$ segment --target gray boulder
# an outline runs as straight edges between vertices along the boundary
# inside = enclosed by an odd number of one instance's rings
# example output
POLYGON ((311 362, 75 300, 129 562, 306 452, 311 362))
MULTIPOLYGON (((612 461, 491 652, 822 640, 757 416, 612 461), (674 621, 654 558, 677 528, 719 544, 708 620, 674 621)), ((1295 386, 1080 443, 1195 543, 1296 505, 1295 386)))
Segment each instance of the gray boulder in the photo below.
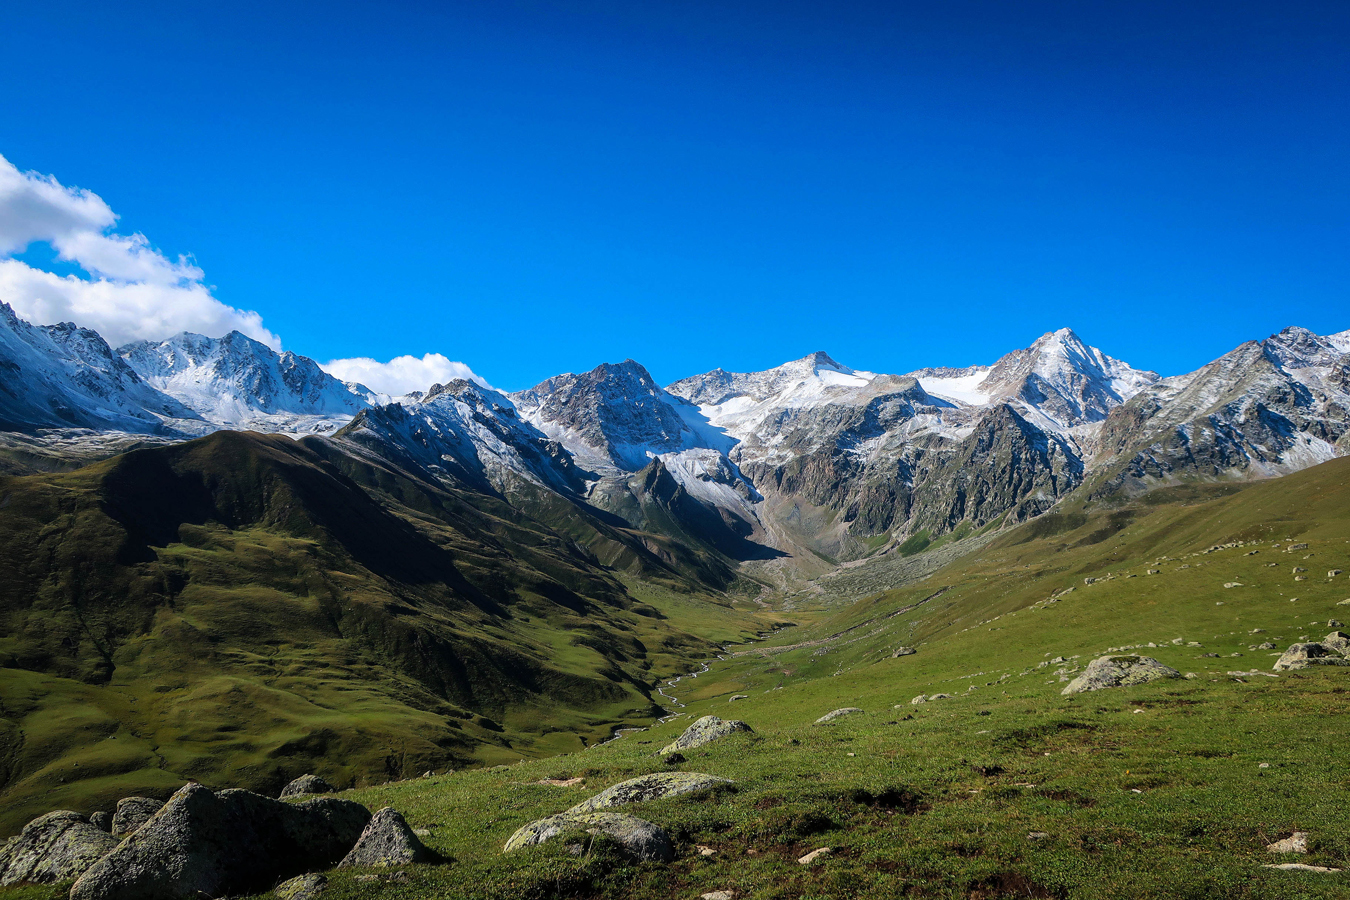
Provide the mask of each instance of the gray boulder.
POLYGON ((732 784, 730 779, 698 773, 677 771, 653 773, 618 783, 569 809, 568 813, 589 812, 627 804, 688 794, 732 784))
POLYGON ((813 724, 818 725, 827 724, 843 717, 858 713, 863 713, 862 709, 854 707, 847 707, 834 710, 818 718, 813 724))
POLYGON ((1183 677, 1179 671, 1163 664, 1156 659, 1144 656, 1106 656, 1094 660, 1061 691, 1062 695, 1070 695, 1108 688, 1137 685, 1161 679, 1171 679, 1183 677))
POLYGON ((1350 661, 1325 644, 1317 642, 1293 643, 1281 656, 1274 665, 1274 671, 1285 671, 1301 669, 1313 666, 1350 666, 1350 661))
POLYGON ((639 860, 668 862, 674 859, 674 848, 668 834, 658 826, 637 817, 604 811, 574 813, 570 812, 544 818, 518 829, 505 844, 504 850, 508 852, 543 843, 570 831, 583 831, 593 834, 603 833, 613 839, 630 855, 639 860))
POLYGON ((1330 633, 1319 642, 1324 646, 1344 656, 1350 654, 1350 636, 1338 630, 1330 633))
POLYGON ((121 799, 117 804, 111 823, 111 833, 115 836, 124 837, 135 832, 164 805, 162 801, 138 796, 121 799))
POLYGON ((340 863, 339 867, 384 867, 435 861, 437 855, 425 847, 400 813, 389 806, 377 811, 366 826, 355 845, 340 863))
POLYGON ((714 716, 704 716, 693 723, 673 742, 661 750, 661 754, 700 747, 720 738, 739 731, 752 733, 753 729, 743 721, 735 720, 724 720, 714 716))
POLYGON ((120 841, 92 824, 86 817, 73 811, 59 810, 41 816, 25 825, 20 834, 0 848, 0 886, 27 882, 49 884, 77 878, 116 847, 120 841))
POLYGON ((909 647, 903 646, 898 648, 892 653, 891 658, 898 658, 916 654, 916 649, 909 647))
POLYGON ((337 789, 322 777, 310 774, 306 774, 295 779, 286 785, 280 793, 280 798, 310 794, 336 793, 337 789))
POLYGON ((312 900, 324 892, 327 886, 327 876, 317 873, 310 873, 289 880, 276 887, 272 893, 280 900, 312 900))
POLYGON ((322 797, 291 804, 242 790, 226 790, 215 793, 192 782, 175 793, 153 817, 82 875, 71 890, 70 900, 181 900, 259 892, 296 875, 332 867, 348 853, 371 818, 368 810, 356 802, 322 797))

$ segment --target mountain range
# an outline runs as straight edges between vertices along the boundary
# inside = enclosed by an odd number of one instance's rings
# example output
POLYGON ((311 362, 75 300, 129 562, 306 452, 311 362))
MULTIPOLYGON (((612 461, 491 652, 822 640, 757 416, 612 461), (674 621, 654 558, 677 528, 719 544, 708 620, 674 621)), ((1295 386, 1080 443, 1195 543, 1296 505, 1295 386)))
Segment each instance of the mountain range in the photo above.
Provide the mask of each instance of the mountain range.
MULTIPOLYGON (((957 532, 1020 522, 1045 512, 1081 486, 1095 499, 1185 479, 1248 479, 1287 473, 1350 451, 1350 331, 1324 337, 1294 326, 1262 341, 1250 341, 1195 372, 1167 378, 1134 368, 1060 328, 988 365, 881 374, 849 368, 821 351, 763 372, 737 373, 717 369, 662 387, 633 359, 551 379, 508 395, 462 379, 394 399, 335 379, 308 358, 272 349, 236 332, 217 339, 190 334, 111 349, 95 332, 70 324, 34 327, 0 304, 0 425, 14 441, 48 451, 72 440, 122 450, 130 434, 158 443, 184 440, 222 429, 321 436, 346 453, 387 462, 441 484, 485 490, 526 505, 562 500, 639 528, 671 536, 767 575, 786 566, 805 573, 957 532)), ((18 455, 10 453, 11 471, 23 471, 18 455)))

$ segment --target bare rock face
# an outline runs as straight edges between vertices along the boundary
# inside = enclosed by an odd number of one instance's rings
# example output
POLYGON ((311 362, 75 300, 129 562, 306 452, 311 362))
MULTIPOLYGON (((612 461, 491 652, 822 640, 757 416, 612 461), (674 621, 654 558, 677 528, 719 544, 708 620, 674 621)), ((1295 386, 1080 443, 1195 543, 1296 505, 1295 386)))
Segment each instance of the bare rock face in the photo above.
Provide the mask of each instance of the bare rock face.
POLYGON ((152 798, 142 797, 130 797, 119 800, 111 822, 111 832, 114 836, 123 837, 133 833, 163 807, 163 802, 152 798))
POLYGON ((603 833, 614 840, 631 856, 639 860, 668 862, 674 859, 674 850, 669 835, 660 827, 640 818, 606 811, 565 813, 540 819, 517 830, 506 843, 504 850, 508 852, 543 843, 570 831, 583 831, 593 834, 603 833))
POLYGON ((1286 671, 1318 666, 1350 666, 1350 661, 1325 644, 1319 642, 1293 643, 1274 664, 1274 671, 1286 671))
POLYGON ((71 890, 71 900, 195 900, 266 890, 283 879, 333 866, 347 854, 371 818, 368 809, 354 802, 329 798, 311 799, 293 805, 242 790, 212 791, 192 782, 175 793, 153 817, 82 875, 71 890))
POLYGON ((338 866, 384 867, 434 861, 437 855, 424 846, 400 813, 389 806, 378 811, 366 826, 355 845, 338 866))
POLYGON ((694 772, 659 772, 638 777, 616 784, 570 809, 569 813, 589 812, 621 805, 688 794, 733 784, 729 779, 694 772))
POLYGON ((723 720, 715 716, 704 716, 693 723, 673 742, 661 750, 660 754, 668 754, 677 751, 691 749, 703 746, 713 741, 739 731, 753 733, 753 729, 743 721, 735 720, 723 720))
POLYGON ((86 817, 72 811, 58 810, 44 815, 28 823, 17 836, 0 848, 0 886, 26 882, 37 883, 54 883, 77 878, 116 847, 120 841, 91 823, 86 817))
POLYGON ((283 798, 300 795, 334 793, 338 789, 321 777, 310 774, 306 774, 295 779, 286 785, 278 797, 283 798))
POLYGON ((1108 688, 1137 685, 1161 679, 1173 679, 1183 677, 1179 671, 1165 665, 1153 658, 1141 656, 1105 656, 1092 661, 1079 676, 1075 678, 1061 691, 1064 696, 1108 688))

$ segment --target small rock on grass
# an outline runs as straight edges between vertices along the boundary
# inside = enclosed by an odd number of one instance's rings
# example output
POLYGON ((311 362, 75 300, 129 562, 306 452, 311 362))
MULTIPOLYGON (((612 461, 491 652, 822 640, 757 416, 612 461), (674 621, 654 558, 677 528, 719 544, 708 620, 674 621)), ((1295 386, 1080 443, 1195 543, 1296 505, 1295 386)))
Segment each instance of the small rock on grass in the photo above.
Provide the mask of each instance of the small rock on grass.
POLYGON ((535 784, 560 787, 567 787, 584 786, 584 778, 580 777, 574 777, 565 779, 547 778, 536 781, 535 784))
POLYGON ((1350 666, 1350 662, 1333 649, 1320 642, 1299 642, 1291 645, 1280 657, 1273 666, 1275 671, 1286 671, 1318 666, 1350 666))
POLYGON ((1285 853, 1308 854, 1308 833, 1296 831, 1288 838, 1269 844, 1266 849, 1273 853, 1285 853))
POLYGON ((1081 674, 1074 679, 1060 692, 1065 696, 1108 688, 1137 685, 1160 679, 1183 677, 1179 671, 1163 664, 1156 659, 1144 656, 1104 656, 1092 661, 1081 674))
POLYGON ((435 861, 436 855, 424 846, 400 813, 389 806, 376 812, 364 829, 356 843, 339 864, 339 868, 356 866, 365 867, 384 867, 435 861))
POLYGON ((1340 873, 1342 869, 1310 865, 1299 863, 1283 863, 1281 864, 1264 864, 1263 867, 1273 869, 1285 871, 1297 871, 1315 873, 1340 873))
POLYGON ((698 792, 732 784, 730 779, 699 773, 677 771, 652 773, 618 783, 569 809, 569 813, 589 812, 631 803, 660 799, 698 792))
POLYGON ((661 755, 699 747, 738 731, 753 732, 752 728, 743 721, 735 720, 724 720, 714 716, 704 716, 693 723, 673 742, 661 750, 661 755))
POLYGON ((858 713, 863 713, 862 709, 854 707, 846 707, 833 710, 817 719, 814 724, 818 725, 827 724, 840 718, 858 713))
POLYGON ((830 855, 833 849, 829 847, 822 847, 806 854, 797 860, 800 865, 810 865, 818 860, 830 855))
POLYGON ((700 900, 734 900, 735 896, 735 892, 730 890, 719 890, 705 893, 700 896, 700 900))
POLYGON ((569 831, 586 831, 592 834, 604 833, 617 842, 629 855, 641 860, 669 862, 674 859, 673 845, 668 834, 657 825, 637 817, 606 811, 578 813, 565 813, 538 820, 520 828, 509 838, 504 847, 506 852, 543 843, 569 831))
POLYGON ((278 900, 311 900, 323 893, 327 886, 327 876, 317 873, 311 873, 292 878, 275 888, 274 893, 278 900))

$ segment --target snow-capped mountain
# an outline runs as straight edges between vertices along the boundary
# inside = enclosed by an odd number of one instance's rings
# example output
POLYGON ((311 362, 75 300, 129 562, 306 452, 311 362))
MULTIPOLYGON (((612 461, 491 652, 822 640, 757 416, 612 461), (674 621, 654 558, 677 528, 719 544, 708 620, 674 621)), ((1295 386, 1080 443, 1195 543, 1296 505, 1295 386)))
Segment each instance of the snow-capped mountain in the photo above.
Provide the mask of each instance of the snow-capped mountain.
POLYGON ((631 359, 618 364, 603 364, 584 374, 564 374, 550 378, 532 388, 510 395, 522 417, 569 448, 585 464, 631 472, 642 469, 656 456, 692 449, 718 449, 727 442, 707 433, 691 406, 658 387, 644 367, 631 359))
POLYGON ((287 351, 281 353, 234 330, 220 339, 184 332, 162 342, 141 341, 119 348, 117 352, 144 381, 176 399, 217 426, 278 432, 325 433, 337 430, 380 397, 360 385, 347 385, 322 370, 313 360, 287 351))
POLYGON ((143 381, 96 332, 68 323, 37 327, 19 318, 9 305, 0 302, 0 405, 0 429, 25 432, 46 428, 83 428, 134 433, 194 436, 210 429, 197 413, 143 381))
POLYGON ((569 495, 584 491, 587 474, 578 469, 568 451, 518 415, 515 407, 505 395, 458 378, 415 397, 363 410, 336 437, 374 454, 426 470, 440 478, 473 485, 485 482, 498 492, 509 493, 519 479, 569 495))
POLYGON ((1156 373, 1138 370, 1084 343, 1071 329, 1066 328, 1043 335, 1027 349, 1010 352, 991 366, 975 366, 964 369, 927 369, 912 373, 930 394, 971 406, 984 406, 999 402, 1014 402, 1053 429, 1068 430, 1083 424, 1101 422, 1110 411, 1159 379, 1156 373))
POLYGON ((1020 367, 1024 383, 1041 367, 1063 385, 1093 384, 1101 378, 1091 367, 1086 374, 1061 369, 1109 358, 1091 352, 1055 353, 1062 343, 1078 340, 1069 332, 1044 337, 1030 350, 1006 356, 999 366, 924 371, 917 374, 949 391, 944 398, 913 375, 883 375, 852 369, 819 352, 760 373, 730 373, 720 370, 675 382, 667 391, 697 404, 708 423, 737 440, 728 457, 767 500, 756 512, 768 532, 782 544, 800 542, 833 555, 850 555, 860 549, 859 538, 897 530, 901 535, 924 528, 940 532, 969 517, 979 524, 1009 513, 1018 519, 1037 514, 1077 484, 1083 470, 1080 450, 1031 401, 1005 394, 1020 367), (976 391, 997 367, 1002 377, 996 390, 976 391), (1047 357, 1062 359, 1058 370, 1047 357))
POLYGON ((1182 475, 1260 477, 1282 474, 1350 453, 1350 333, 1323 337, 1293 326, 1263 341, 1250 341, 1195 372, 1163 379, 1130 399, 1106 418, 1101 436, 1096 493, 1172 479, 1182 475))

